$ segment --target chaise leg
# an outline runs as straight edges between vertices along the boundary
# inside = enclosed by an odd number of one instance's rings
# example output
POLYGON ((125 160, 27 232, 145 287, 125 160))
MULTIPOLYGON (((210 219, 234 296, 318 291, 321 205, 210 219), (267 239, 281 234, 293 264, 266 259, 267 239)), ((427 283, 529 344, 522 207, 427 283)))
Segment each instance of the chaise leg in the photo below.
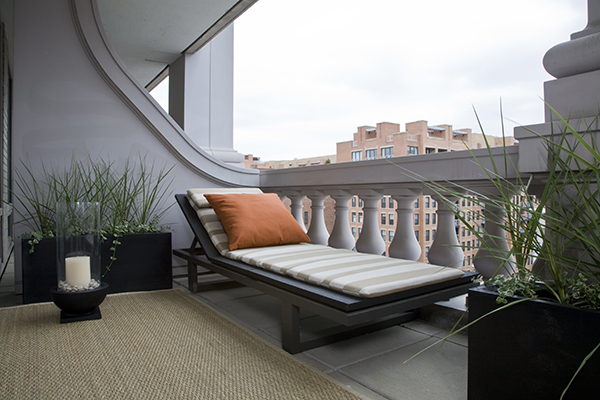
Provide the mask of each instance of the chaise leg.
POLYGON ((187 265, 188 269, 188 287, 191 293, 197 293, 198 291, 198 287, 197 268, 196 264, 195 264, 190 261, 189 260, 187 265))
POLYGON ((291 354, 295 354, 301 351, 300 338, 300 311, 299 307, 288 302, 282 300, 282 348, 291 354))

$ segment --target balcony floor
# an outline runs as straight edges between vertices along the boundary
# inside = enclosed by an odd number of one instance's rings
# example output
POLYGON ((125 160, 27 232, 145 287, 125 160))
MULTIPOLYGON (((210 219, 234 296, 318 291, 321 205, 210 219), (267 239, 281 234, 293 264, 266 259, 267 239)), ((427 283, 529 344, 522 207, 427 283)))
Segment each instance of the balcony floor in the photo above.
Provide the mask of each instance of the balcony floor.
MULTIPOLYGON (((440 326, 450 326, 464 304, 464 297, 429 307, 419 314, 421 319, 373 333, 297 354, 297 358, 373 400, 390 399, 447 399, 465 399, 467 390, 467 336, 463 334, 455 335, 441 347, 436 346, 407 363, 403 363, 423 348, 444 336, 448 329, 440 326)), ((248 287, 237 287, 228 289, 207 291, 194 295, 199 299, 266 340, 280 347, 280 308, 278 300, 248 287)), ((0 282, 0 308, 21 304, 21 296, 14 294, 14 274, 10 264, 0 282)), ((303 323, 309 336, 311 327, 325 328, 328 321, 309 314, 303 316, 303 323)), ((174 278, 174 287, 187 289, 187 277, 174 278)))

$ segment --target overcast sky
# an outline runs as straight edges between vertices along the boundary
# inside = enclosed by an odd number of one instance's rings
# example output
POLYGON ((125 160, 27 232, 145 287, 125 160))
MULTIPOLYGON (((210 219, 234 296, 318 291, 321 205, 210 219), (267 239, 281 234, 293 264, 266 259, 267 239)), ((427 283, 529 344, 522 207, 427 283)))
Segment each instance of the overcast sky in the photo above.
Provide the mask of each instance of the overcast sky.
POLYGON ((288 159, 335 154, 336 142, 352 140, 357 127, 386 121, 400 123, 403 131, 407 122, 427 120, 430 125, 447 124, 480 132, 473 108, 478 112, 486 133, 501 135, 500 102, 501 100, 507 134, 512 135, 512 127, 543 122, 543 82, 553 78, 543 70, 542 60, 546 51, 554 45, 568 40, 571 33, 582 30, 587 23, 587 2, 583 0, 505 0, 501 1, 449 0, 260 0, 235 21, 235 63, 234 146, 240 153, 257 155, 263 160, 288 159))

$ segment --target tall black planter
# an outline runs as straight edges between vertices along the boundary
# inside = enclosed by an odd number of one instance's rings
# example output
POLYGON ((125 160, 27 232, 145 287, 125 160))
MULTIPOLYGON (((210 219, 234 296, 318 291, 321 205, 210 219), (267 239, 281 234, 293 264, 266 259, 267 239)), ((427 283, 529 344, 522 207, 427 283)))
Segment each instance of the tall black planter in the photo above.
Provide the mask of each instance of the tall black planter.
MULTIPOLYGON (((484 318, 470 327, 468 333, 468 396, 469 400, 520 399, 558 399, 586 355, 600 343, 600 312, 580 309, 540 300, 531 300, 508 307, 484 318)), ((583 399, 596 398, 600 392, 600 380, 597 375, 600 370, 600 354, 595 354, 586 364, 567 393, 565 399, 583 399)), ((495 303, 497 293, 483 287, 469 290, 469 319, 472 321, 501 306, 495 303)))
MULTIPOLYGON (((109 284, 109 293, 165 289, 172 288, 171 232, 166 232, 156 233, 125 235, 120 238, 121 245, 117 247, 116 260, 111 267, 110 271, 101 280, 109 284)), ((22 239, 23 300, 24 304, 51 301, 50 290, 57 285, 56 258, 56 240, 52 238, 46 238, 36 245, 33 253, 29 253, 30 246, 27 239, 22 239)), ((103 274, 106 266, 110 263, 112 240, 103 242, 101 251, 103 274)))

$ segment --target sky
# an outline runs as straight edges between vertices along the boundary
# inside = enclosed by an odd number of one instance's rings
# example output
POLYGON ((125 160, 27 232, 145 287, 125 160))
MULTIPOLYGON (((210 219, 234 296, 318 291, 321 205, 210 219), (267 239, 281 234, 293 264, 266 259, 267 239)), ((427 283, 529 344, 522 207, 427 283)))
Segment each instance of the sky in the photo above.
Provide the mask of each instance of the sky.
POLYGON ((455 129, 472 128, 474 132, 481 132, 476 113, 486 134, 501 135, 503 121, 506 134, 512 135, 513 126, 543 123, 543 82, 553 79, 543 68, 542 59, 547 50, 555 45, 569 40, 571 33, 584 29, 587 23, 587 0, 505 0, 501 1, 449 0, 260 0, 235 21, 234 66, 234 148, 242 154, 254 154, 264 161, 310 157, 335 154, 337 142, 352 140, 357 127, 384 122, 400 123, 403 131, 407 122, 426 120, 430 125, 451 124, 455 129))

